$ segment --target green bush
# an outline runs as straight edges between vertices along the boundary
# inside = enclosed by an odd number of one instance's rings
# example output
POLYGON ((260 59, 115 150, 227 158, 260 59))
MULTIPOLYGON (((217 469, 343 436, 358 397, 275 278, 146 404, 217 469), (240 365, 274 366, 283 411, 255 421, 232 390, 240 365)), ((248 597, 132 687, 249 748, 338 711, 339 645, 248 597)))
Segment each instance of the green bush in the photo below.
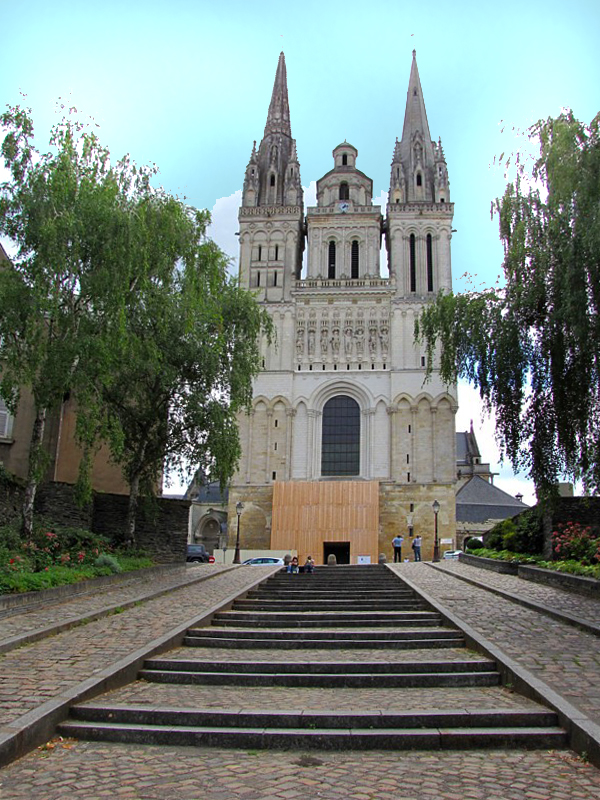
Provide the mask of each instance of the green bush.
POLYGON ((104 568, 109 569, 111 573, 116 574, 122 572, 122 567, 114 556, 107 554, 101 554, 96 560, 94 564, 96 568, 104 568))
POLYGON ((506 519, 494 526, 485 536, 485 547, 494 550, 506 550, 537 555, 541 554, 543 550, 543 529, 540 517, 534 510, 517 515, 517 517, 506 519))
POLYGON ((478 548, 483 547, 483 543, 481 538, 475 537, 469 537, 464 540, 463 545, 463 549, 467 550, 468 549, 478 548))

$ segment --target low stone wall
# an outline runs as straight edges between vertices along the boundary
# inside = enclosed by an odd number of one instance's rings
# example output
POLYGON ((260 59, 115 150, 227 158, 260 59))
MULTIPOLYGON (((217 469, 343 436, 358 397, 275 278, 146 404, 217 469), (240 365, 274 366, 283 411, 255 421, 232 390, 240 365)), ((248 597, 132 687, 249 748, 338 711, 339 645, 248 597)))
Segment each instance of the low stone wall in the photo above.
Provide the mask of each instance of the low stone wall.
POLYGON ((464 553, 460 553, 459 560, 463 563, 478 567, 499 573, 517 575, 518 571, 518 564, 506 561, 481 557, 464 553))
POLYGON ((575 592, 585 595, 600 598, 600 581, 590 578, 570 574, 528 565, 520 565, 518 569, 518 576, 523 579, 548 585, 553 587, 575 592))
MULTIPOLYGON (((156 498, 152 501, 140 500, 136 521, 136 539, 139 547, 149 552, 161 563, 184 562, 186 557, 186 548, 188 532, 189 501, 173 499, 156 498)), ((93 531, 104 535, 121 542, 126 521, 128 502, 128 496, 99 493, 94 495, 93 531)))
MULTIPOLYGON (((116 544, 123 540, 128 504, 128 496, 103 493, 94 493, 92 502, 82 509, 75 501, 74 488, 71 484, 57 483, 49 483, 38 486, 35 507, 36 514, 44 516, 60 525, 87 529, 106 536, 116 544)), ((154 500, 140 500, 136 521, 136 535, 138 546, 147 551, 160 563, 181 563, 185 561, 188 532, 189 501, 174 499, 158 498, 154 500)), ((0 519, 7 522, 17 519, 21 513, 23 500, 23 487, 2 483, 0 487, 0 519)))
POLYGON ((93 503, 80 507, 75 501, 74 487, 70 484, 56 483, 47 483, 39 486, 36 493, 35 506, 35 513, 46 517, 56 524, 71 527, 93 530, 93 503))

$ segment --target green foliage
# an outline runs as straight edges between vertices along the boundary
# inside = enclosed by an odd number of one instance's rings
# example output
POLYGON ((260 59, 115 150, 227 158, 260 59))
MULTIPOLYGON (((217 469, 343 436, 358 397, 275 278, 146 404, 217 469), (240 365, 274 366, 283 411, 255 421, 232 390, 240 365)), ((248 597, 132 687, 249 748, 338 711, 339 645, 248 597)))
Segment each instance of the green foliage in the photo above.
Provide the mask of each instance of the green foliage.
POLYGON ((543 549, 543 529, 540 517, 536 510, 532 509, 515 517, 504 520, 494 526, 485 536, 485 545, 488 549, 513 551, 535 555, 541 554, 543 549))
POLYGON ((210 216, 151 186, 157 168, 137 167, 127 156, 114 164, 91 127, 80 124, 72 112, 53 129, 48 154, 35 150, 31 112, 14 106, 0 117, 6 133, 1 150, 12 178, 0 186, 0 231, 18 245, 18 255, 0 271, 0 391, 13 411, 25 386, 33 393, 36 412, 24 516, 28 535, 31 531, 35 489, 48 463, 42 446, 46 413, 69 397, 77 406, 77 436, 82 448, 78 489, 80 503, 89 501, 91 464, 99 441, 105 439, 132 488, 128 540, 132 538, 138 491, 154 491, 163 469, 198 470, 225 483, 234 471, 241 452, 235 414, 251 402, 252 380, 260 368, 259 338, 271 339, 272 321, 251 296, 227 277, 227 258, 205 235, 210 216))
POLYGON ((595 494, 600 486, 600 405, 600 171, 600 114, 586 128, 568 111, 557 118, 538 122, 528 133, 539 144, 539 156, 528 173, 525 164, 519 161, 517 180, 507 186, 504 196, 496 204, 504 253, 504 287, 460 295, 441 295, 423 312, 416 329, 416 338, 426 343, 430 372, 438 342, 441 346, 440 373, 449 384, 461 376, 476 385, 487 409, 495 408, 500 449, 516 470, 527 469, 543 499, 552 496, 555 484, 563 474, 582 482, 595 494))
POLYGON ((550 561, 544 560, 542 556, 536 556, 504 550, 499 551, 486 548, 476 548, 478 549, 468 550, 469 554, 481 557, 538 567, 600 580, 600 563, 593 565, 586 565, 577 560, 569 559, 558 561, 550 561))
POLYGON ((484 546, 483 545, 482 539, 477 537, 469 537, 464 540, 463 545, 464 550, 471 549, 484 546))
POLYGON ((553 552, 556 558, 562 560, 575 560, 585 565, 600 563, 600 536, 594 536, 590 527, 571 522, 557 525, 557 530, 552 533, 553 552))
POLYGON ((94 565, 98 568, 104 568, 108 569, 111 573, 116 574, 121 572, 122 568, 116 558, 108 554, 102 554, 95 560, 94 565))

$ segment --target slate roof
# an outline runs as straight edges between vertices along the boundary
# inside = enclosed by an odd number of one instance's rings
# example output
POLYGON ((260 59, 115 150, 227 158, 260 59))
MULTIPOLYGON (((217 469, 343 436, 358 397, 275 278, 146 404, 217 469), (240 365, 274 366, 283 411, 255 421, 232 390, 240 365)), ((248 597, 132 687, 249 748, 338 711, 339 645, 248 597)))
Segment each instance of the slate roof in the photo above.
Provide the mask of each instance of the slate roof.
POLYGON ((473 476, 456 494, 456 516, 457 522, 472 522, 482 523, 488 520, 500 520, 514 516, 530 507, 477 475, 473 476))

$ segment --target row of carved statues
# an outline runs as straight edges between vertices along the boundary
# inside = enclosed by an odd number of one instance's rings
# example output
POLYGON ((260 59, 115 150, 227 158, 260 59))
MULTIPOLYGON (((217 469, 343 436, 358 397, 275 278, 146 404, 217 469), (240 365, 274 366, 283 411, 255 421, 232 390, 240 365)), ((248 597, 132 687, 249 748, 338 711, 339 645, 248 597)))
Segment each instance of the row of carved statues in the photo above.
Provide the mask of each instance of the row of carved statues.
POLYGON ((318 331, 316 324, 298 325, 296 331, 296 356, 300 359, 306 356, 311 357, 319 356, 323 359, 330 357, 334 359, 341 356, 348 358, 356 357, 358 359, 368 356, 374 359, 379 355, 383 358, 387 357, 389 348, 389 328, 387 322, 341 322, 321 325, 318 331))

